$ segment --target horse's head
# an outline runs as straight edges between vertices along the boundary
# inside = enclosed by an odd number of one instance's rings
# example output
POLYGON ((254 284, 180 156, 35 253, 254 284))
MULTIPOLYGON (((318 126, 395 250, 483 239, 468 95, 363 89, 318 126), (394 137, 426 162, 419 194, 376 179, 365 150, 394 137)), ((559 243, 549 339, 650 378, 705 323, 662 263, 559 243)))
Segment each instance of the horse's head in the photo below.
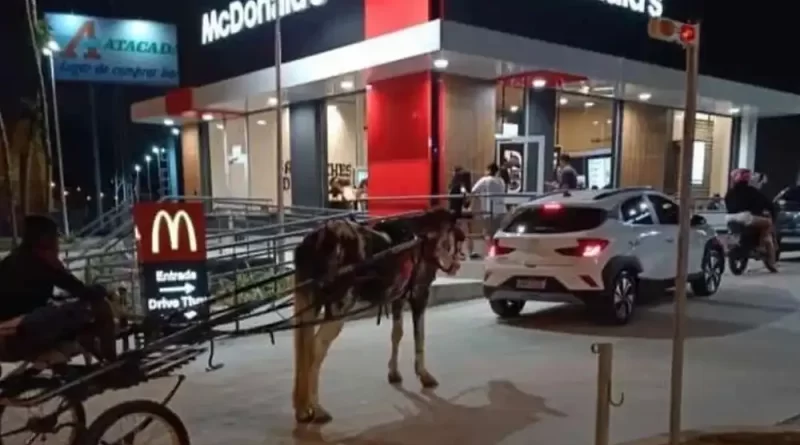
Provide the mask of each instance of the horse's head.
POLYGON ((432 262, 440 269, 449 275, 455 275, 460 267, 460 258, 461 246, 465 239, 465 233, 456 225, 457 221, 454 214, 446 209, 438 208, 429 211, 420 216, 416 234, 422 239, 424 256, 423 261, 432 262))

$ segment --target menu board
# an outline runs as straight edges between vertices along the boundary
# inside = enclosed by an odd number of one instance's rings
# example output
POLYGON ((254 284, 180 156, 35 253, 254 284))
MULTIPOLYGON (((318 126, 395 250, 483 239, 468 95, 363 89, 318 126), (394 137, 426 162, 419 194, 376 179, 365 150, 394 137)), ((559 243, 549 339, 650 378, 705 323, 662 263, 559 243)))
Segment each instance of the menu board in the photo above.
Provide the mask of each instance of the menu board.
POLYGON ((587 178, 588 180, 587 187, 602 189, 611 183, 611 156, 605 156, 603 157, 599 157, 589 158, 587 161, 587 178))

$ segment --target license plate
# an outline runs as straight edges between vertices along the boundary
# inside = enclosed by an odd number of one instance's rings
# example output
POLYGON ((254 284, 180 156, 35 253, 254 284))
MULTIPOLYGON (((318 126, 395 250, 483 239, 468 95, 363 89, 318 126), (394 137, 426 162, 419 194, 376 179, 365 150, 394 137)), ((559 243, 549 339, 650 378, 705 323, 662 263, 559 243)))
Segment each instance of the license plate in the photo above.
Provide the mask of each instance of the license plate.
POLYGON ((517 279, 516 284, 516 288, 524 290, 541 290, 545 288, 546 284, 546 279, 517 279))

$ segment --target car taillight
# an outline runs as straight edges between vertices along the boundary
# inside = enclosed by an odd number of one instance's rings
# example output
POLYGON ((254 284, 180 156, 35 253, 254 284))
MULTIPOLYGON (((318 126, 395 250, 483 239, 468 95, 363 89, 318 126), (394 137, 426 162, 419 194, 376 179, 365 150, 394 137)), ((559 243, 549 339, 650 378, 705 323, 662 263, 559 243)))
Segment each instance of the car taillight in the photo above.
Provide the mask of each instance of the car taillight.
POLYGON ((507 247, 500 246, 498 240, 494 239, 491 243, 489 250, 488 257, 494 257, 508 254, 514 251, 515 249, 507 247))
POLYGON ((599 256, 608 245, 610 241, 603 239, 577 239, 577 246, 573 247, 555 249, 557 252, 569 256, 591 258, 599 256))

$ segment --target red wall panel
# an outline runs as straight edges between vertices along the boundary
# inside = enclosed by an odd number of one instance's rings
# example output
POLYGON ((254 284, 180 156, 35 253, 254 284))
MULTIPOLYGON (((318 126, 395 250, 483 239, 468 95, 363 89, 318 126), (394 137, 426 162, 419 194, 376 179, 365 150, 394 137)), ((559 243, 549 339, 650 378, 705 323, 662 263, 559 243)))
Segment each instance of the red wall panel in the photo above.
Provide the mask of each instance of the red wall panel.
POLYGON ((367 39, 426 22, 430 20, 430 0, 364 0, 365 36, 367 39))
MULTIPOLYGON (((430 140, 432 120, 431 111, 431 73, 423 72, 373 83, 367 94, 367 154, 369 177, 369 196, 374 197, 411 196, 429 195, 431 190, 431 175, 430 140)), ((406 200, 389 200, 370 200, 369 207, 370 213, 382 215, 422 209, 428 206, 428 199, 406 200)))

